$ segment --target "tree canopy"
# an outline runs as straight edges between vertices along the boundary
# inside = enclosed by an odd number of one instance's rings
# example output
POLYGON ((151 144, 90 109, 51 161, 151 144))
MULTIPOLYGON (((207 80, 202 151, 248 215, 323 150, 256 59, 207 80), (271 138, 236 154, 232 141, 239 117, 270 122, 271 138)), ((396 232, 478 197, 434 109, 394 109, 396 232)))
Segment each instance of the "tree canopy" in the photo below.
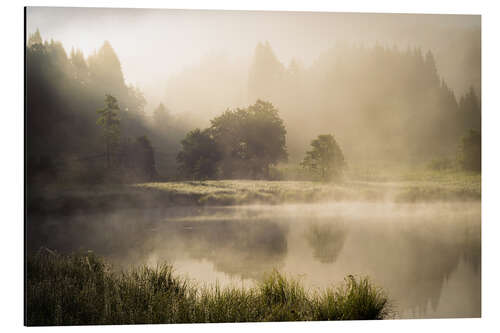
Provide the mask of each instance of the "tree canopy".
MULTIPOLYGON (((219 173, 222 178, 268 178, 270 166, 287 159, 286 140, 286 129, 277 109, 269 102, 258 100, 255 104, 243 109, 227 110, 217 117, 211 120, 211 126, 204 131, 198 130, 190 132, 182 142, 182 150, 177 157, 181 167, 195 177, 200 177, 197 164, 206 163, 213 163, 209 169, 212 176, 219 173), (210 152, 207 156, 202 147, 210 152)), ((208 173, 203 172, 203 177, 208 173)))
POLYGON ((475 87, 464 94, 456 95, 442 77, 437 67, 434 52, 416 47, 401 48, 377 43, 373 46, 339 43, 319 56, 310 66, 304 67, 293 61, 287 66, 278 60, 270 45, 266 43, 257 45, 249 73, 247 94, 253 98, 267 98, 283 110, 289 136, 288 145, 291 157, 298 157, 308 146, 307 138, 330 131, 330 124, 344 124, 335 129, 336 137, 342 139, 343 147, 349 150, 351 156, 358 159, 379 159, 381 155, 386 159, 400 160, 428 159, 437 155, 446 155, 454 152, 458 140, 469 128, 480 129, 481 117, 481 106, 475 92, 481 87, 475 87), (306 110, 314 110, 314 117, 307 117, 306 110), (308 126, 303 126, 306 117, 308 126))
MULTIPOLYGON (((131 85, 126 84, 118 56, 109 42, 104 42, 101 48, 86 58, 80 49, 72 49, 68 56, 61 42, 44 40, 38 30, 28 37, 26 48, 26 116, 28 175, 30 180, 37 179, 56 180, 54 171, 49 168, 72 169, 72 165, 84 163, 75 161, 85 160, 88 171, 105 167, 101 160, 85 158, 103 154, 107 145, 103 145, 102 134, 106 136, 119 129, 122 140, 147 135, 151 142, 151 146, 161 145, 164 151, 170 151, 172 156, 178 148, 179 141, 185 133, 186 126, 168 114, 160 124, 153 123, 145 113, 146 100, 141 90, 131 85), (112 96, 120 104, 120 108, 108 107, 113 104, 107 96, 105 104, 107 109, 100 116, 100 124, 104 127, 96 126, 96 110, 103 108, 103 97, 106 95, 112 96), (111 119, 119 119, 119 126, 111 126, 111 119)), ((175 158, 161 158, 160 165, 164 166, 163 170, 175 169, 175 158)), ((78 178, 81 171, 75 172, 74 176, 78 178)), ((99 178, 90 176, 85 179, 99 178)))
POLYGON ((217 145, 209 129, 202 130, 196 129, 189 132, 181 142, 182 148, 177 157, 180 173, 185 177, 199 180, 208 179, 213 179, 217 177, 218 173, 217 167, 220 160, 221 155, 217 145))
POLYGON ((269 167, 281 161, 286 161, 288 156, 286 146, 286 131, 283 121, 279 116, 278 110, 269 102, 259 100, 254 104, 245 109, 227 110, 221 115, 211 120, 211 125, 210 129, 213 134, 215 141, 220 148, 222 153, 221 169, 223 177, 228 178, 251 177, 249 178, 267 177, 269 173, 269 167))
POLYGON ((320 135, 311 142, 312 149, 306 152, 306 155, 301 165, 306 171, 316 179, 324 181, 338 180, 341 176, 346 164, 343 153, 340 147, 333 136, 334 135, 329 134, 320 135))

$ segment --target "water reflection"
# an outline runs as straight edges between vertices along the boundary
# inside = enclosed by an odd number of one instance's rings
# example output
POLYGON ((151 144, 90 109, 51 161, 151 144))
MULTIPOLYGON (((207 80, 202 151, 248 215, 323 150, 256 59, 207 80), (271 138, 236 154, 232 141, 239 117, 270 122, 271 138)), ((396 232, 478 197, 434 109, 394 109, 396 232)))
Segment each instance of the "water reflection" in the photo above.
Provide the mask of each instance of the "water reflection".
POLYGON ((286 226, 267 220, 250 221, 246 220, 222 221, 212 221, 208 223, 186 222, 175 222, 162 226, 162 232, 158 232, 147 241, 153 247, 157 257, 164 258, 173 254, 179 257, 187 255, 192 259, 207 260, 213 264, 215 270, 234 276, 244 278, 259 278, 263 273, 282 266, 288 249, 286 236, 288 231, 286 226), (176 244, 175 248, 162 246, 165 241, 164 234, 169 234, 169 241, 176 244))
POLYGON ((216 279, 223 284, 240 278, 250 283, 271 269, 277 268, 294 275, 304 276, 304 283, 313 288, 329 286, 342 280, 348 274, 368 275, 388 292, 400 317, 478 317, 481 311, 481 229, 479 204, 424 205, 339 204, 335 205, 305 205, 293 206, 166 209, 161 211, 132 211, 107 214, 64 217, 28 217, 28 252, 43 246, 63 252, 90 250, 104 256, 119 268, 167 261, 173 264, 178 272, 184 273, 201 282, 214 283, 216 279))
POLYGON ((332 221, 332 223, 326 224, 322 224, 314 223, 308 227, 308 229, 305 234, 306 239, 313 250, 313 257, 322 263, 334 263, 339 255, 343 247, 347 234, 347 230, 343 223, 339 221, 332 221))

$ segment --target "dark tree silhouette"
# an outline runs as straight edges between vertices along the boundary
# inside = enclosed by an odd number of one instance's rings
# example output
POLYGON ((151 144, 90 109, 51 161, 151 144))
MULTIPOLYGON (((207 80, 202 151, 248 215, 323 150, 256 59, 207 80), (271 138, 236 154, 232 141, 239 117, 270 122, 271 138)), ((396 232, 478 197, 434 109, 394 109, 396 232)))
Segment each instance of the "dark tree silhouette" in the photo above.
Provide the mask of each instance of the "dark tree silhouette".
MULTIPOLYGON (((89 179, 103 179, 96 174, 102 174, 104 167, 103 159, 86 159, 103 152, 102 140, 103 128, 96 126, 96 116, 94 110, 102 108, 103 92, 109 93, 120 102, 120 110, 113 110, 119 117, 122 137, 138 137, 146 134, 165 154, 174 156, 180 139, 185 133, 186 126, 170 117, 168 131, 158 126, 152 125, 144 112, 146 101, 141 91, 135 87, 126 85, 124 80, 120 62, 110 43, 105 42, 99 50, 85 59, 82 50, 72 49, 68 57, 62 44, 56 41, 44 41, 38 30, 28 37, 26 48, 26 116, 28 179, 32 184, 35 179, 52 182, 63 176, 65 181, 88 182, 89 179)), ((161 172, 170 168, 175 170, 175 157, 167 161, 164 157, 160 163, 162 167, 161 172)))
POLYGON ((117 102, 116 98, 108 94, 107 93, 105 100, 105 108, 98 110, 99 117, 96 123, 101 126, 103 130, 103 136, 105 141, 106 149, 106 155, 107 167, 110 168, 111 166, 111 159, 113 154, 116 150, 119 143, 120 135, 120 120, 117 113, 120 109, 117 102))
POLYGON ((458 159, 461 166, 464 170, 472 171, 481 172, 481 134, 478 130, 471 129, 467 134, 462 137, 458 155, 458 159))
POLYGON ((254 104, 245 109, 227 110, 222 115, 212 119, 210 128, 215 140, 223 155, 220 165, 224 178, 233 178, 248 177, 252 178, 269 177, 269 167, 281 161, 286 161, 288 156, 286 145, 286 129, 277 109, 269 102, 259 100, 254 104))
POLYGON ((319 135, 318 138, 311 142, 312 150, 306 152, 306 155, 304 159, 301 163, 302 167, 315 178, 319 179, 323 181, 338 180, 341 176, 346 164, 342 150, 332 135, 328 134, 329 135, 319 135))
POLYGON ((365 159, 386 159, 396 161, 427 160, 434 157, 453 154, 461 135, 470 128, 480 129, 481 118, 480 99, 470 92, 458 97, 462 102, 458 103, 456 96, 440 75, 433 52, 413 47, 403 49, 378 43, 373 46, 359 46, 346 43, 339 43, 319 56, 311 66, 302 69, 295 60, 287 67, 277 59, 268 43, 257 45, 248 78, 248 93, 249 97, 270 99, 284 111, 288 135, 288 146, 291 154, 297 156, 308 146, 304 123, 305 111, 314 109, 314 117, 307 117, 307 129, 309 133, 329 132, 328 123, 342 124, 336 127, 336 138, 342 138, 343 147, 348 148, 352 157, 365 159), (358 144, 361 137, 364 144, 358 144))
POLYGON ((177 158, 184 175, 198 179, 205 178, 212 178, 220 172, 220 176, 224 178, 268 178, 270 166, 287 159, 286 140, 286 130, 282 120, 279 116, 278 111, 271 103, 259 100, 254 104, 245 109, 227 110, 219 116, 211 120, 211 127, 203 131, 197 129, 189 133, 182 142, 182 149, 177 158))
POLYGON ((185 177, 199 180, 208 179, 212 179, 217 177, 217 166, 220 159, 220 153, 216 144, 209 130, 205 130, 195 129, 187 134, 185 138, 181 142, 182 148, 176 157, 179 164, 179 172, 185 177))

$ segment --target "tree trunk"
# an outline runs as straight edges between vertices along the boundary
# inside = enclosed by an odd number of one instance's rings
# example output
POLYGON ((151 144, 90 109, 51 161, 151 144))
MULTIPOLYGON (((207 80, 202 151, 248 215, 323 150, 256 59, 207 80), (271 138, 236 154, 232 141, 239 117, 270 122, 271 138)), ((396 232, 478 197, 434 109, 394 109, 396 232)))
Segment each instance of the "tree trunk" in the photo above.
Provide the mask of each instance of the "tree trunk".
POLYGON ((106 153, 107 167, 109 170, 110 166, 110 145, 109 140, 107 140, 106 145, 106 153))

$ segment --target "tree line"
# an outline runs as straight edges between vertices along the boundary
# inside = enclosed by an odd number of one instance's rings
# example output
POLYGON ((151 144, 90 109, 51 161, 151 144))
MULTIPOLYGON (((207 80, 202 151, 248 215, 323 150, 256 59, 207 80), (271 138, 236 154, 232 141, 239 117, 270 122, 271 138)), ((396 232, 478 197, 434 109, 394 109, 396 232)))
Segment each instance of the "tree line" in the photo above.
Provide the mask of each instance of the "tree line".
MULTIPOLYGON (((379 43, 352 44, 348 43, 338 43, 318 56, 309 66, 293 58, 288 64, 280 59, 269 42, 257 44, 250 66, 242 64, 238 66, 224 58, 205 58, 199 63, 172 78, 167 89, 169 98, 176 107, 197 112, 197 119, 206 123, 226 107, 252 104, 258 99, 269 101, 281 111, 280 115, 286 124, 289 161, 299 163, 313 138, 320 133, 335 132, 335 138, 340 142, 348 159, 362 163, 375 160, 396 163, 414 164, 445 156, 454 158, 460 138, 471 129, 481 131, 481 91, 480 80, 469 81, 475 85, 465 90, 453 90, 442 76, 433 51, 422 49, 414 45, 391 45, 379 43), (194 93, 197 98, 187 98, 194 93)), ((454 72, 455 82, 462 76, 464 69, 457 67, 454 72)), ((474 57, 470 68, 477 72, 479 57, 474 57)), ((439 64, 454 62, 440 54, 439 64)), ((467 81, 458 85, 466 87, 467 81)))
MULTIPOLYGON (((102 182, 114 175, 116 181, 147 181, 157 179, 226 179, 236 178, 271 179, 273 167, 290 159, 290 142, 295 150, 297 141, 311 142, 311 148, 301 158, 300 166, 312 179, 335 180, 340 178, 347 164, 343 149, 353 156, 357 146, 368 146, 384 158, 392 151, 400 153, 399 148, 404 147, 409 155, 425 156, 444 156, 459 146, 458 159, 463 169, 481 171, 481 107, 479 99, 472 88, 457 101, 454 94, 438 76, 432 53, 423 55, 416 49, 404 52, 381 47, 337 52, 334 56, 324 55, 312 68, 306 69, 294 62, 287 69, 277 60, 269 44, 258 44, 249 79, 249 91, 257 101, 245 108, 229 109, 210 120, 210 127, 188 131, 189 125, 173 115, 163 103, 157 106, 150 116, 145 113, 146 100, 139 88, 126 84, 119 59, 108 41, 100 49, 86 58, 80 50, 72 50, 69 57, 59 41, 43 41, 38 30, 29 37, 26 49, 26 127, 28 180, 67 179, 83 182, 102 182), (103 152, 104 162, 80 163, 75 157, 103 152), (357 57, 360 69, 344 58, 346 54, 357 57), (360 95, 361 101, 347 100, 341 94, 360 95), (299 131, 306 121, 315 131, 299 131), (158 158, 158 150, 165 151, 170 158, 158 158), (62 161, 64 167, 57 167, 55 161, 62 161), (387 75, 387 71, 394 68, 394 62, 397 70, 387 75), (305 111, 314 111, 314 117, 308 116, 305 111), (354 83, 358 83, 355 91, 350 91, 354 83), (322 71, 322 76, 310 74, 322 71), (334 98, 342 102, 340 107, 334 98)), ((302 154, 293 153, 294 161, 302 154)))
POLYGON ((26 47, 26 145, 27 175, 29 183, 53 181, 73 181, 87 183, 97 183, 113 178, 117 181, 149 180, 157 175, 150 167, 138 168, 149 159, 154 145, 164 151, 171 152, 172 157, 155 158, 155 168, 161 174, 167 176, 174 174, 176 164, 174 155, 179 146, 179 142, 186 132, 188 127, 182 120, 176 117, 163 105, 159 105, 150 117, 145 111, 146 101, 142 92, 135 86, 126 84, 119 59, 109 42, 105 42, 97 51, 85 58, 81 50, 73 49, 67 54, 61 42, 43 40, 39 30, 29 36, 26 47), (91 158, 101 155, 105 158, 91 158), (100 114, 96 115, 96 110, 101 110, 100 114), (95 124, 99 117, 99 126, 95 124))
POLYGON ((239 108, 235 110, 227 110, 219 116, 211 120, 211 127, 202 130, 196 129, 188 133, 186 138, 182 140, 182 149, 177 156, 183 176, 198 179, 223 178, 268 178, 270 166, 286 161, 288 157, 286 146, 286 130, 283 121, 278 114, 278 110, 269 102, 258 100, 255 104, 245 108, 239 108))
POLYGON ((406 48, 379 44, 369 45, 354 45, 347 43, 339 43, 319 56, 311 66, 305 66, 299 61, 293 60, 287 65, 280 61, 269 43, 260 43, 255 50, 248 81, 249 98, 253 100, 260 98, 270 100, 283 111, 282 115, 287 124, 290 155, 300 157, 309 144, 309 139, 319 133, 327 133, 334 127, 336 136, 342 143, 351 159, 362 160, 379 159, 399 161, 418 161, 446 155, 454 155, 460 138, 471 129, 481 131, 481 103, 477 88, 470 87, 466 92, 457 95, 439 74, 433 52, 410 46, 406 48))

